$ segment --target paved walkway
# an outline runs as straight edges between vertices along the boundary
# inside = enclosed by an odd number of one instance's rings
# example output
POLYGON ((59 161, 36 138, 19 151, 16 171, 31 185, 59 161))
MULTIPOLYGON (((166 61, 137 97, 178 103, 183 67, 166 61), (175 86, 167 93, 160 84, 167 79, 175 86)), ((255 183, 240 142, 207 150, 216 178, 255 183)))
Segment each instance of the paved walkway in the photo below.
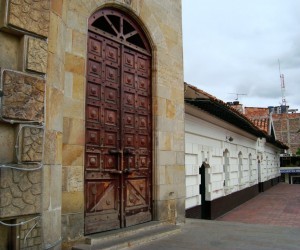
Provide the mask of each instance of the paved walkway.
POLYGON ((171 249, 177 250, 182 249, 221 250, 300 250, 300 185, 292 185, 281 183, 264 192, 223 216, 214 221, 192 219, 188 219, 182 227, 181 233, 134 248, 136 250, 160 250, 171 249))
MULTIPOLYGON (((300 185, 292 185, 283 183, 279 183, 279 184, 264 192, 259 194, 259 195, 243 204, 226 214, 218 218, 217 220, 222 221, 231 221, 254 224, 274 225, 278 226, 299 227, 300 229, 300 185)), ((300 250, 300 244, 299 247, 300 250)))

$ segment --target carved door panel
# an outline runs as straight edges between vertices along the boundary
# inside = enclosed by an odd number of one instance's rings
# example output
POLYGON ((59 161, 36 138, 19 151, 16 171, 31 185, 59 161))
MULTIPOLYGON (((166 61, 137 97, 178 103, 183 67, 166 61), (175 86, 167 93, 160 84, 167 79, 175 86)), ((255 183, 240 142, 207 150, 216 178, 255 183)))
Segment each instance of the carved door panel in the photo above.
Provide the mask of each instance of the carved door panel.
POLYGON ((120 214, 120 177, 121 173, 120 164, 121 160, 118 153, 120 149, 120 135, 119 131, 120 123, 120 102, 119 98, 120 88, 120 51, 121 47, 119 44, 104 38, 96 34, 89 33, 88 48, 87 82, 86 99, 86 143, 85 166, 85 234, 120 228, 120 224, 119 220, 120 214))
POLYGON ((87 80, 86 93, 86 140, 85 163, 85 234, 111 230, 136 224, 151 220, 151 170, 152 144, 150 74, 150 57, 139 52, 127 48, 122 44, 95 33, 89 31, 88 46, 87 80))
POLYGON ((125 47, 123 55, 123 61, 122 70, 123 82, 122 86, 123 90, 122 100, 123 104, 122 115, 123 119, 122 126, 123 135, 124 167, 124 198, 125 202, 124 207, 124 222, 125 226, 129 226, 151 220, 151 157, 152 133, 151 122, 150 75, 150 58, 125 47))

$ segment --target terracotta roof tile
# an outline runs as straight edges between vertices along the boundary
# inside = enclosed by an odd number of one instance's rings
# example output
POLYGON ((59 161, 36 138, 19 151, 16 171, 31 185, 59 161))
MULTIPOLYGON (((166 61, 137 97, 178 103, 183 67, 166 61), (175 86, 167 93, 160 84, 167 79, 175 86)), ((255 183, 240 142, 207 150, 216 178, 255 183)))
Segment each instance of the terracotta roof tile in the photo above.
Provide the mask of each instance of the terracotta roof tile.
POLYGON ((257 127, 266 132, 268 132, 269 124, 269 118, 253 119, 249 118, 257 127))
POLYGON ((270 121, 269 116, 269 112, 268 108, 252 107, 245 107, 245 116, 249 119, 259 128, 264 131, 268 133, 269 127, 269 123, 270 121))
MULTIPOLYGON (((263 133, 267 140, 281 148, 289 148, 285 144, 277 140, 273 137, 268 134, 268 127, 269 123, 268 110, 267 108, 248 108, 248 116, 242 113, 233 107, 212 95, 211 95, 204 91, 199 89, 192 85, 185 83, 185 99, 188 104, 194 102, 193 100, 197 101, 197 99, 210 100, 210 102, 223 107, 223 111, 228 113, 234 114, 235 118, 235 123, 237 122, 236 118, 237 119, 244 124, 245 128, 253 133, 259 133, 259 134, 263 133), (188 89, 193 90, 187 94, 188 89), (264 115, 263 119, 259 116, 263 114, 264 115)), ((219 113, 220 119, 222 115, 224 120, 224 114, 219 113)), ((229 117, 233 117, 232 115, 229 117)))

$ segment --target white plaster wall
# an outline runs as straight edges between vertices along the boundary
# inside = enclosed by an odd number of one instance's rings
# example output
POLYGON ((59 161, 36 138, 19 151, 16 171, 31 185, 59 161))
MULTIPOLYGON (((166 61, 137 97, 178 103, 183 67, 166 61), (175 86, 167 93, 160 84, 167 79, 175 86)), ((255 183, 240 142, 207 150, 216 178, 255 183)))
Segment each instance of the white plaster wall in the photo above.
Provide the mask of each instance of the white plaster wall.
POLYGON ((201 183, 201 177, 199 173, 199 169, 204 161, 210 165, 210 168, 206 169, 206 200, 213 200, 229 194, 257 184, 260 175, 261 182, 271 179, 280 175, 279 168, 279 158, 278 149, 270 144, 266 143, 265 139, 259 139, 222 121, 215 118, 212 120, 210 115, 199 110, 190 113, 197 112, 197 117, 186 112, 185 121, 185 147, 186 183, 186 209, 199 205, 201 205, 201 196, 199 193, 199 186, 201 183), (229 165, 226 172, 224 172, 224 161, 223 152, 227 149, 229 152, 229 165), (260 169, 258 169, 258 156, 262 158, 260 165, 260 169), (225 138, 230 136, 234 139, 231 143, 225 138))
POLYGON ((261 162, 261 168, 260 177, 262 182, 267 181, 276 177, 280 177, 280 159, 279 155, 280 153, 279 149, 270 144, 265 142, 265 140, 261 140, 259 144, 259 153, 264 158, 261 162))
MULTIPOLYGON (((249 153, 253 157, 256 157, 256 138, 251 139, 222 126, 224 122, 219 121, 219 124, 213 124, 202 119, 186 114, 185 121, 185 137, 186 155, 185 159, 186 169, 186 209, 197 205, 201 205, 201 196, 199 193, 200 178, 199 169, 204 161, 210 165, 210 168, 206 169, 206 200, 213 200, 244 188, 257 183, 256 172, 254 167, 250 176, 249 167, 249 153), (227 149, 229 152, 229 163, 228 172, 224 173, 224 166, 223 152, 227 149), (238 155, 241 151, 242 159, 241 171, 239 172, 238 155), (234 138, 233 142, 226 141, 226 136, 234 138), (226 177, 226 182, 224 187, 224 181, 226 177), (189 170, 193 167, 194 171, 189 170)), ((254 158, 252 162, 256 162, 254 158)))

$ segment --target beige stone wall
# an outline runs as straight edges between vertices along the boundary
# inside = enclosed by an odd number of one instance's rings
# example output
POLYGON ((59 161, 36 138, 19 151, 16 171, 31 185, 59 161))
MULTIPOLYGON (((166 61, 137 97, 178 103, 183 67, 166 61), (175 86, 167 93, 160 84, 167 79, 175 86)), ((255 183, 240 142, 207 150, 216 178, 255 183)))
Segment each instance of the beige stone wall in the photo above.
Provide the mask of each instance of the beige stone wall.
POLYGON ((83 234, 84 188, 83 170, 84 158, 84 108, 86 73, 85 74, 86 62, 87 21, 90 15, 98 9, 107 6, 117 7, 130 13, 142 26, 149 38, 153 51, 152 79, 153 87, 153 108, 154 154, 153 165, 154 171, 153 182, 154 215, 155 219, 180 222, 184 220, 185 179, 184 164, 184 121, 183 82, 182 38, 181 27, 181 1, 97 1, 88 1, 74 0, 68 2, 66 8, 65 61, 64 84, 63 150, 62 205, 63 235, 66 240, 79 238, 83 234))
MULTIPOLYGON (((45 121, 45 144, 43 162, 43 194, 42 207, 43 221, 42 226, 43 234, 48 236, 44 238, 44 246, 48 247, 59 241, 62 235, 64 242, 78 239, 83 236, 84 208, 84 153, 85 133, 84 129, 85 107, 87 20, 92 13, 103 7, 110 6, 115 7, 127 12, 140 23, 148 37, 151 45, 153 58, 152 67, 153 123, 153 185, 154 219, 163 221, 180 222, 184 221, 185 204, 184 136, 183 62, 182 53, 181 6, 181 0, 131 0, 73 0, 37 1, 28 5, 28 1, 0 0, 2 15, 0 37, 0 67, 12 69, 46 80, 44 117, 38 116, 45 121)), ((10 161, 15 158, 12 153, 15 139, 15 127, 0 122, 0 132, 4 131, 11 150, 0 149, 0 162, 10 161)), ((29 115, 24 110, 25 118, 29 115)))
MULTIPOLYGON (((0 85, 1 93, 0 116, 0 167, 0 220, 7 224, 18 224, 9 230, 10 237, 0 244, 7 247, 12 241, 19 249, 40 249, 47 245, 43 238, 43 234, 49 232, 42 218, 46 217, 51 207, 43 208, 47 187, 44 178, 44 156, 43 152, 45 139, 44 135, 47 61, 48 47, 47 41, 49 25, 50 1, 31 1, 0 0, 0 85)), ((55 230, 59 232, 60 238, 60 210, 55 230)), ((0 233, 7 231, 8 225, 2 224, 0 233)), ((61 201, 57 202, 61 207, 61 201)))
POLYGON ((64 175, 63 194, 63 214, 72 213, 82 213, 84 208, 76 203, 72 204, 68 202, 73 197, 80 203, 83 199, 83 185, 71 184, 83 180, 82 174, 83 170, 82 166, 83 162, 84 142, 83 133, 77 133, 84 130, 84 94, 86 49, 87 31, 87 20, 90 15, 99 8, 111 5, 127 11, 138 20, 148 35, 153 49, 153 66, 152 79, 153 83, 154 145, 154 183, 155 217, 160 220, 183 221, 184 213, 184 199, 185 195, 184 174, 184 140, 183 81, 181 15, 181 6, 180 1, 78 1, 70 1, 67 7, 65 62, 64 131, 70 131, 63 136, 63 156, 67 157, 63 162, 64 175))

